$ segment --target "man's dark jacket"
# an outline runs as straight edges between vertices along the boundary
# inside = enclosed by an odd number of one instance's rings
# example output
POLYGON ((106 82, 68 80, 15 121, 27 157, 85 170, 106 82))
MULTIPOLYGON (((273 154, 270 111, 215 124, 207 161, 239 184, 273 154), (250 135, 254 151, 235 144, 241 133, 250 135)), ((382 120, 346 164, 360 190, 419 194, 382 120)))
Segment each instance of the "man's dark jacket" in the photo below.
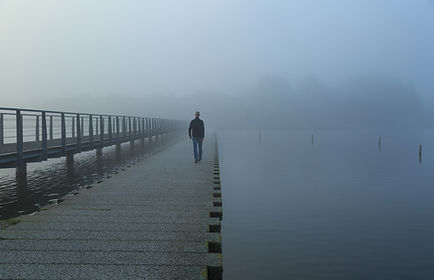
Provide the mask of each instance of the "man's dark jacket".
POLYGON ((191 121, 189 127, 188 132, 190 137, 201 138, 205 137, 204 136, 204 122, 197 117, 191 121))

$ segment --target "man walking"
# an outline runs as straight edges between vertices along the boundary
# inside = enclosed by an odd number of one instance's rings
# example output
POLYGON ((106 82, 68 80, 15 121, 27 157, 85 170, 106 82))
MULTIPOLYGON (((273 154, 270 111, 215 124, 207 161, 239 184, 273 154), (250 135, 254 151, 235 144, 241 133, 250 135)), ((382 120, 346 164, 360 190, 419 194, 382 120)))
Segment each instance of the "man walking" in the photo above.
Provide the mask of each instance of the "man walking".
POLYGON ((202 144, 204 137, 204 123, 200 118, 199 120, 200 113, 196 111, 195 116, 195 117, 190 123, 188 131, 190 139, 192 139, 193 143, 193 148, 195 164, 196 163, 202 159, 202 144))

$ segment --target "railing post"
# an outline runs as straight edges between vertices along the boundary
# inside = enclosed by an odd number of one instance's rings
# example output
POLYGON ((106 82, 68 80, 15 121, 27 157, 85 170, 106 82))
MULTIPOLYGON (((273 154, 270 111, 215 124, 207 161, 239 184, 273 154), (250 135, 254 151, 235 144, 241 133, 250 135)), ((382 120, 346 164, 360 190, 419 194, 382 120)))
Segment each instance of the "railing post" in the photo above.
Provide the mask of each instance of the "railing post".
POLYGON ((146 134, 148 138, 148 142, 151 143, 152 141, 150 127, 150 118, 146 118, 146 134))
POLYGON ((49 132, 50 140, 53 140, 53 116, 50 116, 49 132))
POLYGON ((81 117, 81 136, 84 137, 84 117, 81 117))
POLYGON ((117 139, 117 143, 120 144, 120 127, 119 118, 120 117, 116 116, 116 122, 115 120, 116 126, 116 131, 117 139))
POLYGON ((2 114, 0 114, 0 145, 3 145, 4 143, 4 115, 2 114))
POLYGON ((100 117, 100 144, 101 150, 104 146, 104 120, 102 114, 100 117))
POLYGON ((154 118, 154 124, 153 128, 154 128, 155 139, 158 140, 158 132, 157 134, 158 130, 157 131, 158 127, 158 123, 156 118, 154 118))
POLYGON ((155 121, 155 135, 156 139, 159 139, 159 119, 156 118, 155 121))
POLYGON ((75 136, 75 118, 73 115, 72 119, 72 123, 71 125, 72 131, 72 137, 74 140, 75 136))
POLYGON ((142 118, 141 121, 141 138, 144 145, 145 135, 145 118, 142 118))
POLYGON ((124 117, 122 117, 122 124, 123 138, 124 143, 126 140, 126 118, 124 117))
MULTIPOLYGON (((81 137, 80 133, 81 129, 80 124, 80 116, 78 113, 76 116, 77 121, 76 123, 77 127, 76 128, 77 132, 76 143, 76 149, 77 153, 81 152, 81 137)), ((74 126, 74 121, 73 123, 73 128, 74 126)))
POLYGON ((39 131, 40 133, 39 120, 39 116, 36 116, 36 121, 35 134, 35 138, 36 142, 39 142, 40 141, 40 137, 38 136, 40 136, 39 131))
POLYGON ((66 131, 65 114, 63 113, 61 113, 61 137, 62 137, 61 141, 61 145, 62 155, 65 155, 66 153, 66 131))
POLYGON ((95 122, 96 130, 96 135, 99 135, 99 130, 98 119, 96 119, 96 124, 95 122))
POLYGON ((137 139, 141 138, 141 118, 137 118, 137 139))
POLYGON ((47 160, 48 156, 48 149, 47 132, 46 113, 47 112, 42 112, 42 149, 41 160, 47 160))
POLYGON ((131 117, 128 117, 128 121, 129 135, 129 139, 131 142, 132 136, 132 130, 131 117))
POLYGON ((94 145, 93 140, 93 122, 92 115, 89 115, 89 141, 90 149, 93 149, 94 145))
POLYGON ((17 160, 17 169, 21 168, 25 166, 23 154, 23 121, 22 117, 21 112, 20 110, 16 110, 16 138, 17 144, 16 142, 17 160))
POLYGON ((109 141, 109 145, 113 144, 112 143, 112 125, 111 116, 108 116, 108 127, 109 141))
POLYGON ((137 138, 137 124, 135 116, 133 119, 133 126, 134 140, 138 139, 137 138))
POLYGON ((149 139, 150 144, 153 140, 152 124, 152 118, 148 118, 148 121, 149 127, 148 129, 149 133, 148 135, 149 139))

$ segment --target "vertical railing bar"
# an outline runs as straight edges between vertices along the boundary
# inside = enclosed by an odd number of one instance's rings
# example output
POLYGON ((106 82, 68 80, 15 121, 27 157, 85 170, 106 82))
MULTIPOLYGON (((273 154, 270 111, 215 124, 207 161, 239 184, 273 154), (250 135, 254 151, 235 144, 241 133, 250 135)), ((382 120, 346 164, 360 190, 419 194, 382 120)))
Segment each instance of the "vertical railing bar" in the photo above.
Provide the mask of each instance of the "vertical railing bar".
POLYGON ((47 133, 46 114, 46 112, 42 112, 42 147, 41 160, 47 160, 48 156, 48 148, 47 133))
POLYGON ((51 114, 50 117, 49 132, 50 140, 53 140, 53 117, 51 114))
POLYGON ((154 118, 154 130, 155 138, 158 139, 157 134, 158 136, 158 122, 157 118, 154 118))
POLYGON ((137 138, 137 128, 136 119, 134 116, 133 121, 133 126, 134 140, 138 139, 137 138))
MULTIPOLYGON (((80 133, 81 129, 80 124, 80 114, 77 114, 76 117, 77 120, 76 125, 77 134, 76 141, 76 149, 77 153, 81 152, 81 137, 80 133)), ((73 123, 73 129, 74 127, 74 122, 73 123)), ((74 118, 72 119, 74 120, 74 118)))
MULTIPOLYGON (((71 119, 72 119, 71 129, 72 127, 72 139, 73 139, 77 138, 75 136, 75 118, 73 115, 71 119)), ((78 129, 77 131, 79 131, 78 129)))
POLYGON ((150 119, 148 118, 146 118, 146 136, 148 137, 148 141, 151 142, 150 131, 150 119))
POLYGON ((65 114, 63 113, 61 113, 61 145, 62 155, 65 155, 66 153, 66 131, 65 114))
POLYGON ((126 140, 126 118, 124 117, 122 117, 122 124, 123 138, 124 143, 126 140))
POLYGON ((116 127, 117 142, 119 145, 121 141, 120 140, 120 129, 119 118, 120 117, 116 116, 116 123, 115 121, 116 127))
POLYGON ((128 117, 128 121, 129 135, 129 139, 131 142, 132 136, 132 130, 131 117, 128 117))
POLYGON ((20 110, 16 110, 16 134, 17 140, 16 138, 17 144, 16 142, 17 158, 17 167, 22 167, 24 166, 23 149, 23 122, 21 112, 20 110))
POLYGON ((39 123, 39 116, 40 115, 36 116, 36 121, 35 134, 35 138, 36 142, 39 142, 40 140, 39 134, 40 130, 39 123))
POLYGON ((3 145, 4 143, 4 116, 2 112, 0 115, 0 145, 3 145))
POLYGON ((95 135, 99 135, 99 131, 98 120, 97 118, 95 121, 96 132, 95 135))
POLYGON ((141 136, 144 141, 145 137, 145 118, 142 118, 142 122, 141 120, 142 126, 141 128, 142 134, 141 136))
POLYGON ((103 148, 104 146, 104 120, 102 115, 100 115, 100 147, 103 148))
POLYGON ((84 137, 84 117, 85 116, 81 117, 81 137, 84 137))
POLYGON ((137 139, 141 138, 141 125, 140 118, 137 118, 137 139))
POLYGON ((116 123, 115 118, 112 118, 113 122, 112 120, 112 138, 115 137, 113 134, 116 134, 116 123))
POLYGON ((93 135, 93 122, 92 115, 89 115, 89 141, 90 149, 93 149, 94 148, 93 135))
POLYGON ((109 141, 109 145, 113 144, 112 143, 112 125, 111 116, 108 116, 108 127, 109 141))

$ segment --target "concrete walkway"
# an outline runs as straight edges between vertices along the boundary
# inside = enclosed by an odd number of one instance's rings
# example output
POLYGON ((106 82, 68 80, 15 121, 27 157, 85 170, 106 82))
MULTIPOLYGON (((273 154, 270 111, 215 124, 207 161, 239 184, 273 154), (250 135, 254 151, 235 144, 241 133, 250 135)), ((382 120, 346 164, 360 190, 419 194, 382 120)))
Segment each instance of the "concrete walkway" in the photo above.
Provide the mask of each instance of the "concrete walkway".
POLYGON ((0 231, 0 279, 221 279, 221 246, 220 231, 221 201, 219 197, 218 166, 215 155, 215 140, 209 136, 204 143, 204 160, 197 164, 193 163, 191 142, 186 140, 172 146, 92 187, 74 196, 66 198, 62 203, 46 207, 33 216, 25 216, 18 218, 18 223, 0 231))

